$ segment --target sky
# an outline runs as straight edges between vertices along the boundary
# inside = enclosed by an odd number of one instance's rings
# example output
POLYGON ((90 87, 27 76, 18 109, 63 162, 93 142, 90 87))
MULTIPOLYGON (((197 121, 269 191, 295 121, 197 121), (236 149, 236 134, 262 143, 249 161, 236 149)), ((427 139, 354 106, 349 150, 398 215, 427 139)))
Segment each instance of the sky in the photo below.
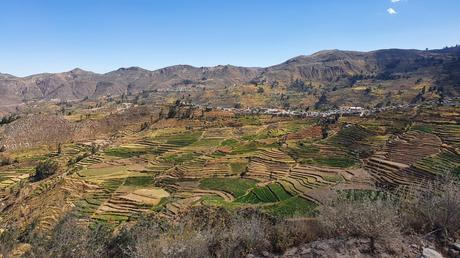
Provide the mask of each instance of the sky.
POLYGON ((21 76, 45 72, 65 72, 77 67, 86 70, 103 73, 123 67, 139 66, 151 70, 178 64, 187 64, 199 67, 230 64, 239 66, 264 67, 277 64, 295 56, 311 54, 320 50, 333 49, 366 51, 388 48, 433 49, 460 44, 460 0, 230 0, 71 0, 0 0, 0 72, 21 76))

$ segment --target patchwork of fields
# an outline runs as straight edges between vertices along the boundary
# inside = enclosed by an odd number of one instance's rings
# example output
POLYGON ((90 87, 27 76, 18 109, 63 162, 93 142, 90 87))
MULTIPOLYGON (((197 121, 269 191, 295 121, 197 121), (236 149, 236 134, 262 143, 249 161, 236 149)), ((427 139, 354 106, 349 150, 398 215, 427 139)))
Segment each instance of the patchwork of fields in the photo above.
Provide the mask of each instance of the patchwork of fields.
MULTIPOLYGON (((81 222, 91 224, 101 222, 116 226, 152 213, 172 219, 192 206, 207 205, 233 210, 244 207, 254 207, 273 215, 287 218, 313 216, 316 212, 317 205, 344 191, 376 191, 381 187, 393 189, 400 186, 421 187, 427 179, 449 174, 460 175, 460 157, 459 153, 460 127, 455 123, 442 121, 434 123, 406 122, 385 116, 365 117, 341 117, 325 126, 321 118, 298 118, 261 115, 232 115, 219 118, 209 117, 192 118, 188 120, 165 119, 140 130, 122 131, 112 138, 103 140, 64 144, 57 149, 48 147, 37 150, 22 151, 12 154, 15 161, 10 165, 0 167, 0 199, 7 203, 18 184, 27 182, 30 175, 34 173, 34 165, 38 160, 52 159, 59 163, 64 172, 52 178, 33 183, 27 196, 23 197, 28 207, 41 206, 42 214, 35 214, 33 208, 20 212, 35 216, 43 229, 51 227, 67 212, 75 214, 81 222)), ((4 216, 3 221, 13 220, 13 217, 4 216)))

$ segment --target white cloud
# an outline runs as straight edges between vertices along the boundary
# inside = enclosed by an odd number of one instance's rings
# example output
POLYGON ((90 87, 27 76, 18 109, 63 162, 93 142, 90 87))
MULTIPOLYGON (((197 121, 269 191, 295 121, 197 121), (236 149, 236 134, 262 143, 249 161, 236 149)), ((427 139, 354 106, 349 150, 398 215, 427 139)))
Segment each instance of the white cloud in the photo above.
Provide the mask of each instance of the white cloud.
POLYGON ((396 3, 402 1, 400 0, 389 0, 393 3, 396 3))
POLYGON ((398 13, 397 12, 396 10, 392 8, 388 8, 387 11, 390 15, 394 15, 398 13))

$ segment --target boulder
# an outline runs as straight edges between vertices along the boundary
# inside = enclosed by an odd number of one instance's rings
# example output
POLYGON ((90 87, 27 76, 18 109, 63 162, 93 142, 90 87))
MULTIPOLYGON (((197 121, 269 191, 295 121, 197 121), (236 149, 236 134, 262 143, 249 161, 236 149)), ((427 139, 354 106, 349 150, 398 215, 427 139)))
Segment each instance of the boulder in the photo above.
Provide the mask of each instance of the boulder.
POLYGON ((460 251, 460 243, 456 242, 456 243, 451 244, 451 248, 456 250, 459 251, 460 251))
POLYGON ((429 248, 424 248, 420 257, 421 258, 443 258, 443 257, 440 253, 433 249, 429 248))

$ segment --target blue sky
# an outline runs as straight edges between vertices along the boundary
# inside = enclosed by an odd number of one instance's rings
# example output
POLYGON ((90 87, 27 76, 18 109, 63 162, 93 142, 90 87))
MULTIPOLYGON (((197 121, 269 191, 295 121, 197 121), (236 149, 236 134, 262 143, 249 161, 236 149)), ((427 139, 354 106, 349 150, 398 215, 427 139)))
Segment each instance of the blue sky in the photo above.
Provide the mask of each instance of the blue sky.
POLYGON ((0 0, 0 72, 22 76, 42 72, 59 72, 71 70, 76 67, 97 72, 107 72, 121 67, 138 66, 151 70, 175 64, 189 64, 197 66, 211 66, 221 64, 229 64, 245 66, 267 66, 277 64, 297 55, 310 54, 323 49, 370 50, 385 48, 440 48, 460 44, 460 0, 239 0, 170 0, 166 1, 128 0, 0 0))

